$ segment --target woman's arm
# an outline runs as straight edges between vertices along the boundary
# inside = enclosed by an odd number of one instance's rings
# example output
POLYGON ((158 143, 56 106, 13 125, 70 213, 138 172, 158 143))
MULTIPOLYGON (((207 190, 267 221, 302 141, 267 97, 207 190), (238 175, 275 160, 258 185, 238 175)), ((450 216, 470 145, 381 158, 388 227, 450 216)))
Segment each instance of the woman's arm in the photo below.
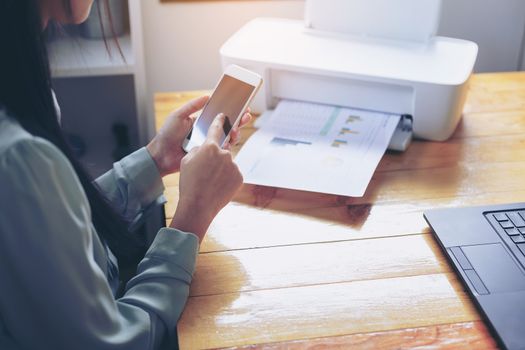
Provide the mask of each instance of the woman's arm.
POLYGON ((138 222, 149 209, 165 202, 162 193, 164 189, 158 169, 155 163, 147 149, 143 147, 119 161, 113 164, 113 168, 95 180, 96 184, 120 215, 127 219, 131 223, 138 222))
MULTIPOLYGON (((208 101, 208 96, 202 96, 187 103, 169 116, 166 122, 152 141, 146 147, 139 150, 115 164, 111 170, 96 180, 98 186, 121 214, 130 221, 138 221, 150 207, 166 202, 161 195, 164 188, 161 181, 161 177, 180 171, 182 159, 187 155, 182 149, 182 142, 190 130, 195 119, 195 113, 202 109, 208 101)), ((240 128, 250 122, 251 116, 248 110, 241 120, 240 125, 231 131, 230 146, 238 142, 240 138, 240 128)))
MULTIPOLYGON (((194 113, 202 109, 208 100, 207 95, 193 100, 172 113, 168 118, 166 123, 152 141, 145 147, 131 154, 120 161, 115 163, 112 169, 94 181, 120 214, 133 224, 140 221, 149 209, 165 202, 162 193, 164 188, 160 177, 179 171, 181 161, 185 154, 182 149, 183 140, 191 128, 194 121, 194 113)), ((238 128, 235 133, 238 137, 238 128)))
POLYGON ((153 349, 174 334, 177 322, 187 299, 199 241, 194 235, 167 228, 160 231, 145 257, 138 267, 138 274, 128 283, 124 297, 114 300, 106 278, 106 261, 95 261, 103 248, 92 226, 90 208, 82 188, 70 164, 60 152, 48 142, 37 139, 25 139, 14 145, 0 157, 0 267, 0 308, 3 322, 8 333, 21 348, 61 349, 153 349))

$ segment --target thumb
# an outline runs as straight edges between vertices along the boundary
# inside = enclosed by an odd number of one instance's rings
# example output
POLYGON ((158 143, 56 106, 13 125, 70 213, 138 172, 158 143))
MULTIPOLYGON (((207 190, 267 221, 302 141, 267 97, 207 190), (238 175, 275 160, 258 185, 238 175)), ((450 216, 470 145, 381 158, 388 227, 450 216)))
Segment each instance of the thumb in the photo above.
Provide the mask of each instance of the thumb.
POLYGON ((178 110, 176 112, 177 116, 180 117, 185 117, 190 116, 194 113, 200 110, 205 106, 209 99, 209 97, 207 96, 201 96, 190 101, 183 106, 178 110))
POLYGON ((208 130, 207 139, 219 145, 220 147, 223 137, 224 137, 224 133, 223 128, 225 120, 225 116, 223 113, 219 113, 214 119, 208 130))

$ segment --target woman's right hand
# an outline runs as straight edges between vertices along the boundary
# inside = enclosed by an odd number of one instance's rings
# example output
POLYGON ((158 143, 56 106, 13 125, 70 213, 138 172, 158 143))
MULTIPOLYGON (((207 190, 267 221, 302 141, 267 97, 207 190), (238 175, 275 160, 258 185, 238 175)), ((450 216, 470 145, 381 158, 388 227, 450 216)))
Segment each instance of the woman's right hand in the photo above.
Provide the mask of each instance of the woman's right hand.
POLYGON ((192 149, 181 161, 179 188, 179 199, 177 209, 169 227, 196 234, 201 242, 213 219, 224 206, 230 202, 243 183, 243 178, 237 166, 233 161, 230 151, 221 149, 219 143, 223 134, 223 126, 225 119, 224 114, 219 114, 215 119, 209 129, 206 141, 202 146, 192 149))

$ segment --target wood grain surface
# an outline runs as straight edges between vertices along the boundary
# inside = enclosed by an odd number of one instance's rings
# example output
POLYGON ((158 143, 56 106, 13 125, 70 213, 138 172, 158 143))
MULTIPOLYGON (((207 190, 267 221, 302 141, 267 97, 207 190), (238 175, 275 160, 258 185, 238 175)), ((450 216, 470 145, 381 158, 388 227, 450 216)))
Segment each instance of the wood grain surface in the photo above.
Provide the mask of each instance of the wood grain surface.
POLYGON ((488 332, 482 322, 475 322, 459 323, 447 325, 439 325, 382 332, 365 333, 335 337, 331 337, 275 343, 244 346, 235 348, 243 350, 257 350, 261 349, 270 350, 286 349, 291 350, 344 350, 348 349, 363 350, 388 349, 396 350, 403 349, 413 349, 418 350, 441 349, 447 350, 498 349, 493 340, 489 337, 488 332))
MULTIPOLYGON (((463 119, 451 139, 442 143, 415 140, 405 153, 388 152, 382 160, 364 197, 353 198, 249 185, 245 185, 232 202, 214 220, 202 245, 188 303, 178 326, 181 349, 222 348, 261 349, 407 349, 492 349, 497 347, 469 298, 432 237, 422 215, 425 210, 448 207, 525 202, 525 82, 525 73, 478 74, 473 77, 463 119)), ((210 91, 157 94, 155 98, 157 128, 171 111, 191 99, 210 91)), ((166 214, 169 220, 175 212, 178 194, 178 174, 164 178, 167 199, 166 214)), ((243 141, 233 152, 256 130, 250 125, 243 130, 243 141)))

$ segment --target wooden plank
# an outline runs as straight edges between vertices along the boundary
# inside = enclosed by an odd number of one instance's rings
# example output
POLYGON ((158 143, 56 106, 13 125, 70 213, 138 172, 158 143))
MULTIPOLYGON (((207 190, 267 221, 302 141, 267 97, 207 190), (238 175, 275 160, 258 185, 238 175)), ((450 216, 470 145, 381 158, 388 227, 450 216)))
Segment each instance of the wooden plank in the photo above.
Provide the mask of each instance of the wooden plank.
MULTIPOLYGON (((513 125, 520 125, 522 129, 514 130, 512 135, 504 135, 466 138, 455 138, 443 143, 416 141, 404 153, 389 152, 384 156, 377 169, 376 173, 404 170, 409 170, 433 168, 447 168, 464 165, 470 163, 508 163, 525 161, 525 147, 516 147, 525 144, 525 112, 518 120, 499 117, 500 123, 504 125, 503 120, 513 125)), ((178 184, 178 175, 174 174, 164 178, 164 182, 167 187, 178 184)), ((485 123, 485 127, 480 128, 480 132, 490 133, 485 123)), ((511 130, 503 125, 502 129, 511 130)))
POLYGON ((522 72, 512 72, 510 73, 500 73, 478 74, 474 75, 471 80, 470 89, 465 108, 465 113, 475 113, 498 112, 516 110, 521 110, 525 109, 525 74, 522 72))
POLYGON ((386 208, 381 206, 367 207, 362 207, 362 214, 356 214, 360 209, 356 208, 350 210, 345 207, 336 207, 325 209, 314 215, 323 215, 330 217, 338 218, 347 222, 351 221, 351 215, 355 215, 353 224, 349 224, 297 213, 288 213, 275 210, 255 208, 251 206, 235 203, 231 203, 215 218, 201 246, 201 252, 207 252, 300 244, 320 242, 351 240, 367 238, 402 235, 427 231, 426 225, 420 212, 404 211, 410 208, 401 206, 396 210, 393 205, 386 208))
POLYGON ((466 139, 455 138, 443 143, 416 141, 403 153, 389 152, 383 157, 376 171, 378 173, 397 171, 404 170, 403 171, 433 168, 443 168, 462 167, 469 166, 473 163, 490 163, 494 164, 520 162, 525 162, 525 147, 517 147, 520 145, 525 145, 525 112, 522 121, 518 122, 523 126, 523 130, 519 130, 515 135, 505 135, 465 138, 466 139))
POLYGON ((494 350, 498 348, 487 329, 481 321, 439 325, 381 332, 358 334, 335 337, 329 337, 314 339, 298 340, 286 342, 243 346, 228 349, 245 350, 276 350, 280 349, 295 350, 318 349, 334 350, 338 349, 369 350, 394 350, 401 349, 426 350, 430 349, 453 350, 466 350, 477 349, 494 350))
POLYGON ((413 201, 424 199, 474 196, 489 192, 495 193, 500 192, 521 191, 523 187, 522 175, 525 170, 525 162, 515 163, 507 163, 489 164, 482 163, 470 164, 460 167, 408 170, 378 173, 373 176, 364 197, 355 198, 308 192, 298 191, 253 185, 245 185, 242 191, 234 198, 238 202, 258 207, 292 211, 324 207, 375 203, 379 204, 388 202, 413 201))
POLYGON ((457 128, 451 139, 462 139, 474 137, 499 136, 506 135, 518 135, 523 134, 525 127, 525 109, 507 111, 478 113, 465 114, 459 123, 457 128))
MULTIPOLYGON (((423 217, 423 212, 434 208, 457 207, 477 205, 511 203, 525 201, 525 190, 507 192, 485 193, 470 196, 414 200, 405 202, 393 202, 382 204, 342 205, 330 207, 303 209, 293 212, 260 208, 238 203, 231 203, 219 213, 213 222, 201 246, 201 252, 208 252, 300 244, 398 236, 410 234, 429 233, 429 229, 423 217)), ((168 208, 174 208, 171 203, 168 208)))
POLYGON ((450 269, 434 240, 428 235, 401 236, 400 237, 290 246, 231 251, 205 254, 200 254, 190 292, 191 296, 211 295, 267 289, 347 282, 374 279, 380 279, 450 272, 450 269))
POLYGON ((442 324, 475 321, 480 318, 453 275, 439 274, 333 284, 233 293, 189 298, 187 305, 178 326, 180 345, 182 349, 201 349, 234 346, 332 336, 428 326, 442 324))
MULTIPOLYGON (((364 197, 357 198, 273 188, 261 186, 245 185, 243 189, 234 199, 238 202, 257 207, 286 211, 302 211, 310 209, 347 205, 361 205, 407 202, 416 202, 427 199, 463 197, 481 195, 485 193, 512 192, 523 190, 523 183, 521 175, 525 170, 525 163, 497 164, 499 165, 478 163, 462 167, 414 170, 383 173, 377 173, 373 178, 364 197)), ((521 201, 525 198, 521 198, 517 201, 521 201)))
MULTIPOLYGON (((318 193, 308 192, 245 184, 240 192, 233 198, 237 202, 257 207, 286 211, 298 211, 308 209, 350 205, 367 205, 371 203, 380 204, 396 202, 416 201, 427 199, 477 196, 486 193, 519 192, 523 189, 522 175, 525 171, 525 161, 493 163, 478 162, 463 164, 452 167, 403 170, 388 172, 377 172, 372 178, 364 197, 356 198, 318 193)), ((167 216, 171 217, 174 209, 173 202, 167 208, 167 216)), ((176 186, 167 188, 167 192, 176 195, 178 190, 176 186)), ((523 197, 516 200, 520 201, 525 200, 523 197)))

